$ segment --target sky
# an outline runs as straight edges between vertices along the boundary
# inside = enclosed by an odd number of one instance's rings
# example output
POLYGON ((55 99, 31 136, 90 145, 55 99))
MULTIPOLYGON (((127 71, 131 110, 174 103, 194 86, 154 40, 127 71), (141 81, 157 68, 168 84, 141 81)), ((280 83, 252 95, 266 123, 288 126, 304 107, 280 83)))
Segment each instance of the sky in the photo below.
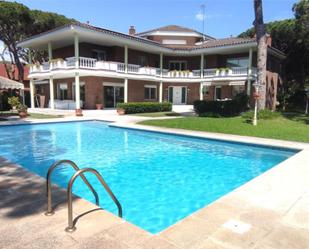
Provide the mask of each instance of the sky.
MULTIPOLYGON (((114 30, 119 32, 128 33, 129 25, 134 25, 137 31, 140 32, 167 25, 173 24, 192 28, 203 33, 203 20, 205 33, 216 38, 222 38, 238 35, 252 26, 254 18, 253 0, 16 0, 17 2, 22 3, 32 9, 37 9, 45 11, 55 12, 77 20, 81 22, 88 22, 92 25, 114 30), (201 5, 205 5, 205 15, 203 15, 201 5)), ((292 6, 298 0, 263 0, 264 22, 284 19, 293 17, 292 6)), ((0 41, 0 53, 3 49, 3 45, 0 41)))
MULTIPOLYGON (((253 0, 16 0, 32 9, 37 9, 59 13, 82 22, 88 22, 93 25, 125 33, 127 33, 130 25, 135 25, 137 32, 140 32, 165 25, 174 24, 184 26, 195 29, 202 32, 203 18, 205 22, 205 33, 217 38, 236 36, 240 33, 251 27, 254 17, 253 0), (201 8, 202 3, 205 5, 205 16, 202 15, 201 8)), ((265 22, 284 19, 293 17, 292 6, 298 0, 263 0, 264 20, 265 22)))

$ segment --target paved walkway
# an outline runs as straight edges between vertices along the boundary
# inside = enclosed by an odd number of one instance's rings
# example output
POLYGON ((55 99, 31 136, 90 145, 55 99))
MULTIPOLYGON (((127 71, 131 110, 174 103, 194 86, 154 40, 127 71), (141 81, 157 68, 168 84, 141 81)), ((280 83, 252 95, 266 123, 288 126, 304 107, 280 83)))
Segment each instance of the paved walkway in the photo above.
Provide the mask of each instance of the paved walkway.
MULTIPOLYGON (((64 231, 67 224, 67 218, 66 195, 64 190, 54 186, 54 203, 58 203, 55 215, 50 217, 43 215, 46 208, 45 185, 45 179, 35 175, 19 166, 0 158, 0 248, 116 248, 141 249, 145 248, 174 249, 213 249, 302 249, 309 248, 309 144, 218 134, 174 130, 160 128, 160 131, 190 135, 264 144, 297 148, 303 150, 292 157, 216 201, 210 205, 203 208, 161 232, 157 235, 153 235, 113 215, 82 199, 75 198, 73 206, 74 217, 78 217, 76 221, 77 231, 71 234, 64 231)), ((146 128, 132 124, 133 120, 128 120, 112 125, 142 129, 146 128)), ((92 116, 81 118, 86 120, 92 116)))

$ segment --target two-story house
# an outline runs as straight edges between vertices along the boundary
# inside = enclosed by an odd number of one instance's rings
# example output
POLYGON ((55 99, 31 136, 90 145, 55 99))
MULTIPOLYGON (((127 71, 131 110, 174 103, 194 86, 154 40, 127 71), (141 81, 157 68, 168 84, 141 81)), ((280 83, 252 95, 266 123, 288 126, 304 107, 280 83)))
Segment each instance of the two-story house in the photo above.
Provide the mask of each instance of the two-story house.
MULTIPOLYGON (((251 96, 253 89, 252 85, 256 78, 256 56, 257 44, 255 39, 247 38, 234 38, 216 39, 191 29, 173 25, 163 27, 140 33, 135 33, 135 28, 131 26, 128 34, 121 33, 80 23, 73 23, 28 38, 18 45, 25 48, 48 50, 49 62, 41 64, 30 65, 31 109, 36 107, 35 94, 45 95, 45 103, 41 103, 41 107, 67 109, 94 109, 99 103, 105 108, 115 108, 118 102, 170 101, 174 104, 192 104, 194 100, 221 100, 233 98, 237 93, 246 92, 251 96)), ((266 104, 268 108, 274 109, 276 104, 276 94, 279 81, 280 63, 284 55, 279 51, 271 47, 271 38, 268 37, 268 54, 266 104)))

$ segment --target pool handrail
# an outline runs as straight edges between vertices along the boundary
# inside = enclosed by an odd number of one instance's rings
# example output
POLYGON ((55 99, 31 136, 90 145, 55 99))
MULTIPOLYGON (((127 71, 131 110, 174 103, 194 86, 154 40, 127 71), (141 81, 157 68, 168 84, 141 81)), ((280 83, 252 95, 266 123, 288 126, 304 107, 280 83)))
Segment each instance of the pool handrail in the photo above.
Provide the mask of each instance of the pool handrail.
MULTIPOLYGON (((60 165, 68 165, 74 168, 77 173, 80 169, 73 161, 64 159, 66 160, 59 160, 52 164, 48 170, 46 177, 47 181, 46 180, 46 185, 47 205, 47 212, 45 212, 46 217, 47 216, 50 216, 54 214, 54 212, 52 208, 52 199, 51 180, 51 176, 54 169, 60 165)), ((95 196, 96 205, 99 205, 99 198, 97 193, 93 188, 89 182, 84 175, 85 174, 80 174, 80 175, 82 179, 95 196)))
POLYGON ((100 182, 109 195, 116 205, 118 209, 118 215, 121 219, 122 217, 122 207, 120 203, 101 175, 98 171, 92 168, 85 168, 78 170, 71 178, 68 184, 67 190, 68 208, 68 227, 64 230, 68 232, 73 232, 77 229, 76 228, 73 221, 73 210, 72 191, 73 185, 76 179, 79 175, 83 175, 83 173, 88 172, 93 173, 97 178, 100 182))

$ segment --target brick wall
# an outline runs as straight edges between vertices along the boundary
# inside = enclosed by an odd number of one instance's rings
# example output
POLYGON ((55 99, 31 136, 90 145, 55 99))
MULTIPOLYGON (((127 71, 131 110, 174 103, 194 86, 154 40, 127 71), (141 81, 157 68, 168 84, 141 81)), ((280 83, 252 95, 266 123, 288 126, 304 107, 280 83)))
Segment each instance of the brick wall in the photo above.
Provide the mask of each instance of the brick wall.
POLYGON ((128 83, 128 102, 138 102, 159 101, 159 83, 153 82, 149 82, 133 80, 129 80, 128 83), (154 85, 157 87, 156 90, 156 99, 154 100, 147 100, 145 99, 145 95, 144 88, 145 90, 145 85, 154 85))

